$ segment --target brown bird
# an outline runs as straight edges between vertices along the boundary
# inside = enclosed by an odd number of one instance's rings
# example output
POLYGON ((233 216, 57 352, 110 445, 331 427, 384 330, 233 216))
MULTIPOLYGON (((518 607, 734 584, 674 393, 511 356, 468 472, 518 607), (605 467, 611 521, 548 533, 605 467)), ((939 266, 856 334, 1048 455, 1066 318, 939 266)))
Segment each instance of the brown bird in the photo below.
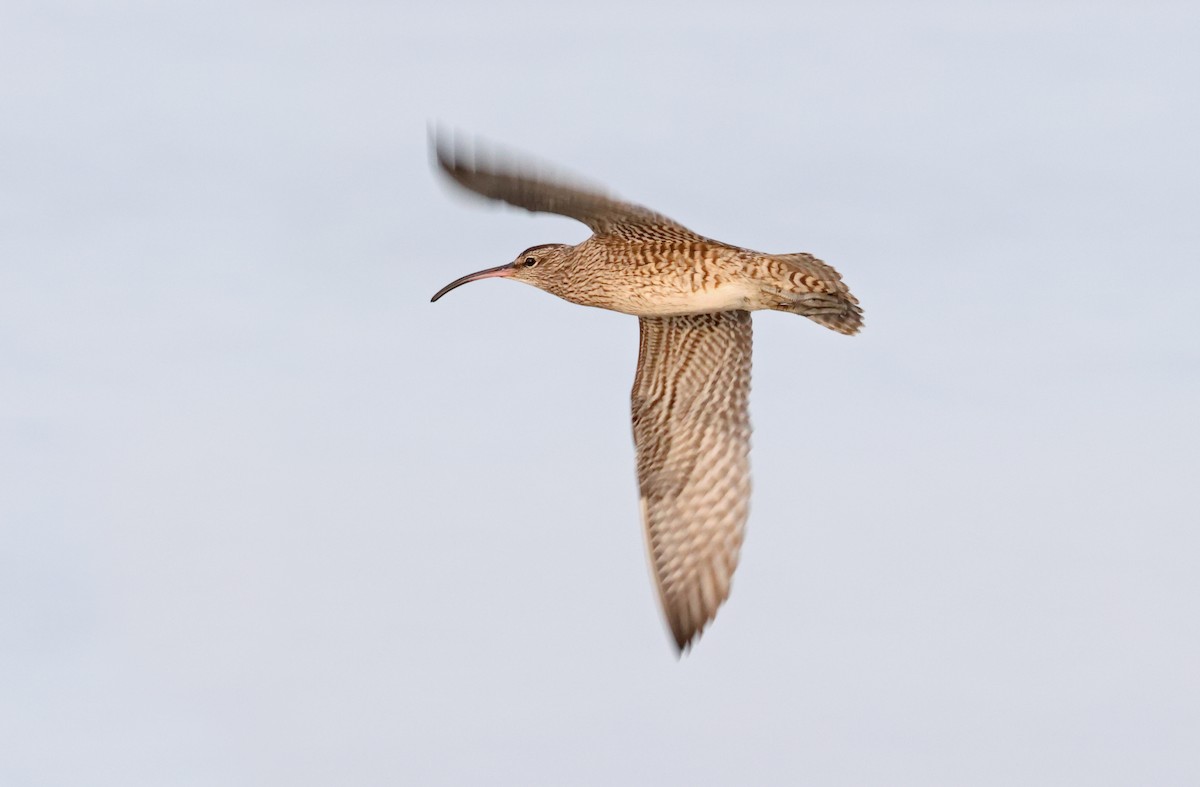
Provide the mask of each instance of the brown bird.
POLYGON ((751 362, 751 310, 771 309, 799 314, 842 334, 853 335, 862 326, 862 311, 836 270, 808 253, 767 254, 709 239, 642 207, 612 199, 595 189, 538 174, 529 166, 466 153, 436 134, 431 140, 438 165, 454 181, 477 194, 534 212, 549 212, 571 217, 587 225, 594 234, 579 245, 545 244, 524 249, 513 262, 456 279, 433 296, 433 302, 457 286, 498 276, 525 282, 577 304, 604 308, 640 317, 640 349, 632 396, 632 419, 643 520, 652 568, 665 616, 680 652, 696 639, 728 596, 743 537, 750 489, 748 400, 751 362))

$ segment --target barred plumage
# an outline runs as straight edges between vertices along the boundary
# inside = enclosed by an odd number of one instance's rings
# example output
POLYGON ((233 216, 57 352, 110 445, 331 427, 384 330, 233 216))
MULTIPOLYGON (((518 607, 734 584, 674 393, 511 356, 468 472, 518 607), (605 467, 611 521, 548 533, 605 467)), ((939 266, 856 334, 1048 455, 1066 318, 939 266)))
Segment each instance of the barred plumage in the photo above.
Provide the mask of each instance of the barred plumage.
POLYGON ((668 625, 681 652, 697 638, 728 596, 743 537, 750 493, 748 400, 751 362, 751 310, 770 309, 800 314, 843 334, 855 334, 862 325, 862 310, 836 270, 807 253, 771 255, 711 240, 643 207, 611 199, 598 190, 535 172, 530 166, 453 148, 443 136, 431 140, 439 167, 457 183, 478 194, 525 209, 568 216, 589 225, 594 234, 580 245, 545 244, 527 249, 511 263, 457 279, 434 296, 434 300, 461 284, 487 277, 516 278, 576 303, 637 315, 640 319, 640 352, 632 396, 633 428, 644 523, 651 565, 668 625))

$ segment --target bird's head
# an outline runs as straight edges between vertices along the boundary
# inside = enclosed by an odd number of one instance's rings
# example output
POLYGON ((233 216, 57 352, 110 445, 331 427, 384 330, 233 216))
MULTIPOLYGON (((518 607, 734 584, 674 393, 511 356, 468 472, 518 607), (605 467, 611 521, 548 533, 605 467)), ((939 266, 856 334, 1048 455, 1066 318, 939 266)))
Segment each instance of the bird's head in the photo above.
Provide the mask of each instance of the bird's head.
POLYGON ((433 296, 432 301, 436 301, 448 292, 464 284, 485 278, 502 277, 522 281, 551 292, 555 292, 555 284, 564 280, 564 270, 569 267, 571 254, 573 247, 566 244, 546 244, 527 248, 511 263, 477 272, 457 279, 444 287, 433 296))

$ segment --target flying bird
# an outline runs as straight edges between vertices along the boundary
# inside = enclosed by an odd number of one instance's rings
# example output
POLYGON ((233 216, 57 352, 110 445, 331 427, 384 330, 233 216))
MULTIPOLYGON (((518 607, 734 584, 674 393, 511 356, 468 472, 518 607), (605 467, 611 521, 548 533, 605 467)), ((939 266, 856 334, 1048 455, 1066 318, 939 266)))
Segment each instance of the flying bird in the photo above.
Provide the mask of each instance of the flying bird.
POLYGON ((632 392, 632 420, 643 523, 651 566, 666 620, 680 653, 696 640, 728 596, 743 539, 750 493, 748 400, 751 364, 751 311, 769 309, 801 315, 841 334, 854 335, 862 326, 862 310, 836 270, 808 253, 768 254, 709 239, 660 214, 513 160, 459 147, 435 132, 430 141, 439 168, 454 182, 479 195, 534 212, 549 212, 577 219, 594 233, 579 245, 552 243, 528 247, 510 263, 461 277, 434 294, 433 302, 463 284, 488 278, 505 278, 530 284, 573 303, 609 309, 640 318, 639 356, 632 392))

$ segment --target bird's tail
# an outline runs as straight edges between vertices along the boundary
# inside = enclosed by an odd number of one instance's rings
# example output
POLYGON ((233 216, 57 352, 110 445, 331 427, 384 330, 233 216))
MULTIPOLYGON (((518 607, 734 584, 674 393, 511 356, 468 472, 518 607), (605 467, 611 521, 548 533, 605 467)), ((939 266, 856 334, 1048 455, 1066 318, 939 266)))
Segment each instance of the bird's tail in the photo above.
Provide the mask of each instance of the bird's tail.
POLYGON ((859 331, 863 323, 862 311, 857 299, 849 290, 836 270, 822 261, 807 253, 764 255, 760 258, 763 286, 777 303, 772 309, 801 315, 842 334, 853 335, 859 331))

